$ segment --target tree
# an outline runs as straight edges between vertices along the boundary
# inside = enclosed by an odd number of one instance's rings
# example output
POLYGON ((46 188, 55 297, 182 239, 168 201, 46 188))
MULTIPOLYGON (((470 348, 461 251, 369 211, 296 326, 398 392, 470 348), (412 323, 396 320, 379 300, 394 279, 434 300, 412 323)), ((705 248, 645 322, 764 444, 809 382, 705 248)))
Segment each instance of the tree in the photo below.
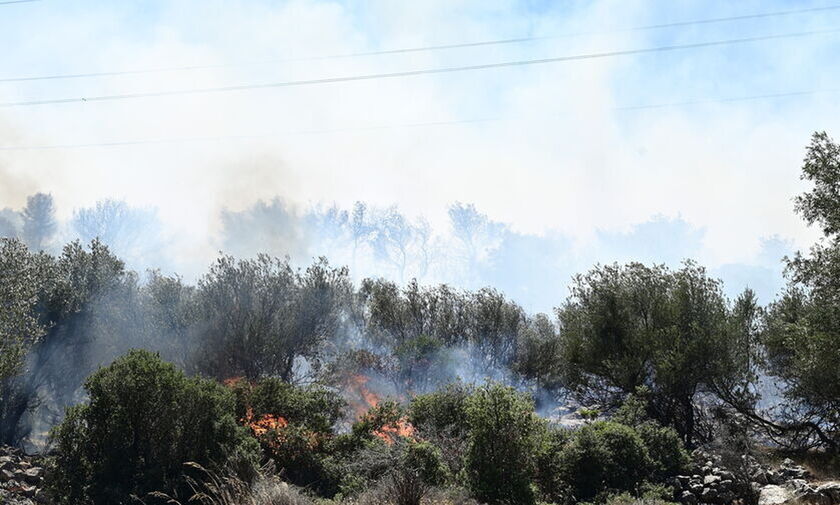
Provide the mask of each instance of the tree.
POLYGON ((342 312, 352 288, 346 268, 331 269, 323 258, 302 273, 294 271, 286 261, 260 254, 256 259, 238 261, 229 256, 220 257, 199 283, 197 297, 198 310, 203 319, 198 329, 203 343, 197 361, 200 371, 220 379, 242 376, 252 379, 275 375, 287 381, 294 379, 296 358, 305 358, 317 363, 320 345, 335 336, 340 326, 342 312))
POLYGON ((76 241, 66 245, 58 259, 42 255, 48 266, 48 276, 39 286, 37 315, 47 330, 31 349, 26 373, 16 380, 13 400, 4 394, 0 436, 4 443, 18 443, 30 433, 34 423, 20 422, 26 412, 50 423, 60 419, 67 404, 71 402, 88 375, 132 347, 146 345, 149 327, 145 324, 136 274, 125 269, 125 265, 102 242, 94 241, 86 248, 76 241))
POLYGON ((776 422, 765 421, 763 425, 797 447, 821 446, 836 452, 840 450, 840 369, 837 365, 840 360, 840 243, 840 148, 825 132, 813 134, 802 168, 802 179, 812 184, 811 189, 796 198, 795 209, 809 225, 817 224, 823 230, 824 238, 812 247, 808 256, 800 253, 787 261, 788 289, 768 309, 762 334, 771 374, 783 379, 785 404, 776 422))
POLYGON ((9 208, 0 209, 0 238, 14 238, 19 237, 22 224, 22 218, 20 214, 9 208))
POLYGON ((745 337, 738 332, 750 325, 734 324, 734 319, 751 313, 732 311, 722 292, 720 282, 708 277, 704 269, 688 261, 680 270, 672 271, 663 266, 648 267, 640 264, 598 266, 586 274, 575 277, 571 296, 557 312, 560 325, 561 353, 560 369, 565 383, 585 405, 598 404, 607 410, 616 407, 640 386, 649 387, 651 416, 663 424, 674 427, 689 446, 698 434, 696 400, 699 395, 713 393, 723 385, 741 384, 748 380, 751 370, 741 357, 745 337))
POLYGON ((144 261, 147 265, 150 258, 160 254, 160 242, 159 237, 160 225, 155 210, 130 207, 125 201, 107 199, 97 202, 94 207, 78 209, 74 213, 71 225, 77 236, 85 243, 98 239, 125 260, 144 261))
POLYGON ((30 253, 22 243, 15 239, 0 238, 0 307, 4 308, 0 312, 0 381, 20 372, 27 349, 44 333, 44 328, 39 324, 36 308, 39 298, 39 293, 45 283, 45 276, 48 266, 47 260, 44 256, 30 253))
POLYGON ((45 249, 56 232, 57 226, 55 219, 55 210, 51 194, 37 193, 27 198, 27 205, 22 213, 23 221, 23 236, 24 240, 29 247, 34 250, 40 250, 45 249))
POLYGON ((466 413, 470 429, 468 438, 467 461, 466 465, 470 486, 476 498, 487 503, 529 504, 534 502, 532 483, 535 473, 535 458, 542 424, 536 416, 530 398, 508 387, 491 383, 478 388, 467 401, 466 413))

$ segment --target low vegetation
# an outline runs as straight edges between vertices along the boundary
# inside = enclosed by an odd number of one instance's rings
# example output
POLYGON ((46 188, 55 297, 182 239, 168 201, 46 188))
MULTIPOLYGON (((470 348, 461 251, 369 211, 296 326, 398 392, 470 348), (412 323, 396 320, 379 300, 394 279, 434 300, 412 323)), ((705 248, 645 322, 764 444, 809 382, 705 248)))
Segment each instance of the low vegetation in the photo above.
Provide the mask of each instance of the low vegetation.
MULTIPOLYGON (((814 186, 797 200, 797 209, 807 222, 821 226, 826 237, 808 252, 788 260, 789 286, 772 305, 760 307, 749 290, 732 301, 702 267, 689 260, 676 270, 660 265, 600 265, 574 279, 569 297, 550 315, 532 315, 494 289, 468 291, 368 279, 355 287, 346 268, 332 268, 323 258, 304 271, 267 256, 241 260, 223 255, 195 285, 152 271, 144 281, 99 241, 68 244, 58 257, 32 250, 16 239, 0 238, 0 444, 34 444, 39 426, 54 423, 46 482, 52 498, 59 503, 85 505, 197 501, 210 504, 391 503, 395 505, 442 504, 660 504, 697 491, 727 497, 737 489, 750 504, 759 438, 793 455, 815 450, 823 468, 834 468, 840 444, 840 305, 840 259, 840 148, 823 134, 816 134, 808 151, 802 177, 814 186), (698 448, 715 451, 715 463, 698 470, 688 454, 698 448), (557 409, 563 399, 580 408, 573 426, 561 423, 557 409), (779 382, 780 408, 767 409, 766 378, 779 382), (703 488, 705 479, 729 482, 726 489, 703 488)), ((33 211, 28 234, 37 236, 37 215, 33 211)), ((786 463, 790 476, 805 472, 786 463)))

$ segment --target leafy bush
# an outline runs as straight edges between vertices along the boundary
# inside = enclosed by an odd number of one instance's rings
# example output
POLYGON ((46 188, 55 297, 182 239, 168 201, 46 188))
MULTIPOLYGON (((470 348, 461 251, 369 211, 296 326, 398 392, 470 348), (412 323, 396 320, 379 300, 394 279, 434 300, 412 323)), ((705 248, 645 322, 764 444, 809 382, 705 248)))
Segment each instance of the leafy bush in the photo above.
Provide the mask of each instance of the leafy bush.
POLYGON ((690 462, 690 458, 677 432, 672 427, 664 427, 648 416, 647 411, 649 407, 647 399, 650 393, 647 388, 642 387, 637 389, 635 393, 629 395, 613 417, 613 421, 634 428, 643 441, 653 464, 653 477, 661 480, 676 475, 685 469, 690 462))
POLYGON ((48 485, 61 504, 103 504, 124 503, 131 495, 142 496, 154 490, 176 495, 186 491, 182 465, 189 460, 212 468, 224 464, 234 464, 244 476, 254 469, 258 454, 257 444, 234 419, 234 396, 225 388, 212 381, 187 376, 149 351, 133 350, 90 376, 84 385, 90 397, 89 403, 68 409, 66 419, 51 432, 57 453, 52 461, 48 485))
POLYGON ((428 442, 418 441, 409 441, 404 447, 401 459, 402 466, 415 472, 421 479, 425 483, 431 485, 443 485, 448 481, 450 476, 447 468, 443 461, 440 449, 434 445, 428 442))
POLYGON ((631 427, 608 421, 600 421, 584 426, 574 433, 571 440, 560 452, 560 478, 569 486, 569 490, 576 501, 588 501, 607 491, 632 491, 649 473, 652 467, 652 462, 641 436, 631 427))
POLYGON ((650 496, 644 496, 640 498, 634 496, 626 492, 624 493, 611 495, 605 500, 605 505, 674 505, 673 502, 650 496))
POLYGON ((530 504, 534 502, 534 493, 531 485, 534 474, 534 464, 542 425, 534 413, 532 399, 508 387, 491 383, 477 389, 467 402, 466 411, 470 429, 466 461, 466 467, 470 488, 477 499, 490 503, 530 504))
POLYGON ((324 491, 329 490, 334 482, 329 477, 324 460, 330 451, 330 440, 333 436, 332 427, 343 415, 344 402, 336 393, 321 387, 298 387, 275 378, 268 378, 252 384, 245 380, 232 381, 231 385, 237 399, 237 417, 249 426, 261 445, 265 453, 289 481, 299 486, 315 486, 324 491))
POLYGON ((458 437, 466 436, 469 429, 467 418, 467 406, 469 397, 473 392, 472 388, 459 382, 449 384, 434 392, 416 396, 412 400, 409 410, 409 416, 412 423, 423 436, 432 436, 436 434, 445 433, 458 437))
POLYGON ((569 442, 571 435, 569 430, 554 426, 549 426, 544 432, 541 438, 537 455, 535 482, 540 492, 542 501, 553 503, 567 503, 569 496, 569 487, 563 479, 561 454, 563 449, 569 442))

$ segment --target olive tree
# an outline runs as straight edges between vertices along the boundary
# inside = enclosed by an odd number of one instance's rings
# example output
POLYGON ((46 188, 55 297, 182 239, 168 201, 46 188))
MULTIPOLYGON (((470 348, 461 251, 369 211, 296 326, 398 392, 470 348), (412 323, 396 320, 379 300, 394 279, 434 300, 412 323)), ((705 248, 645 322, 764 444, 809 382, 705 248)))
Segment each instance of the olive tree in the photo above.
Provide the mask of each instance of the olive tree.
POLYGON ((813 186, 797 198, 794 207, 809 225, 819 225, 825 237, 813 246, 808 254, 797 253, 794 258, 787 260, 788 287, 779 299, 768 308, 763 335, 770 373, 783 379, 785 404, 775 423, 764 423, 773 430, 798 446, 821 446, 837 452, 840 447, 840 357, 840 146, 824 133, 815 133, 808 148, 802 170, 802 178, 813 186))
POLYGON ((202 316, 196 327, 200 341, 200 355, 197 360, 200 371, 222 379, 237 376, 255 379, 265 376, 277 376, 287 381, 294 378, 296 359, 302 357, 317 361, 321 345, 334 337, 341 325, 344 304, 352 290, 346 269, 331 269, 323 259, 301 273, 293 269, 287 261, 261 255, 252 260, 237 260, 229 256, 220 257, 199 283, 196 296, 197 310, 202 316))
MULTIPOLYGON (((557 311, 560 328, 560 372, 564 383, 587 405, 597 404, 606 409, 617 407, 626 396, 641 386, 651 389, 650 415, 659 421, 676 429, 686 443, 691 443, 697 434, 697 398, 713 393, 719 388, 730 388, 748 383, 751 373, 747 350, 751 349, 750 336, 744 330, 750 324, 736 324, 739 317, 752 317, 754 312, 733 310, 723 294, 720 282, 707 276, 705 269, 687 261, 679 270, 673 271, 663 266, 647 266, 639 264, 597 266, 589 272, 574 279, 571 296, 557 311)), ((754 297, 747 291, 735 306, 754 305, 754 297)))
POLYGON ((43 255, 30 253, 24 244, 15 239, 0 238, 0 381, 20 371, 27 349, 44 331, 38 320, 36 307, 46 268, 49 264, 43 255))

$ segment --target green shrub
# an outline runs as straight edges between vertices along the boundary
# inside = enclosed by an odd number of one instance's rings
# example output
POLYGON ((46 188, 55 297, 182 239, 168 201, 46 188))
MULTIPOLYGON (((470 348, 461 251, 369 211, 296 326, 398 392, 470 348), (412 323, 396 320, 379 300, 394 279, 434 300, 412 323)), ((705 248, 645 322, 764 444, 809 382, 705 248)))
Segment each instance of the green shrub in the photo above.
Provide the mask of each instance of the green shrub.
POLYGON ((488 384, 479 388, 468 398, 466 411, 470 429, 466 461, 466 468, 470 488, 477 499, 490 503, 529 504, 534 502, 532 482, 535 472, 535 461, 542 425, 534 413, 532 401, 528 396, 517 392, 512 388, 496 384, 488 384))
POLYGON ((245 380, 238 380, 231 384, 237 399, 237 414, 242 421, 251 427, 266 456, 272 460, 285 479, 296 485, 314 487, 327 495, 335 491, 336 483, 326 465, 325 459, 331 451, 332 426, 343 416, 344 401, 335 393, 322 387, 299 387, 275 378, 268 378, 252 384, 245 380))
POLYGON ((633 428, 613 422, 601 421, 584 426, 575 432, 570 442, 564 446, 560 453, 560 478, 567 484, 572 495, 576 501, 588 501, 607 491, 631 491, 648 476, 652 467, 652 463, 642 438, 633 428))
POLYGON ((535 481, 539 490, 541 501, 552 503, 567 503, 569 496, 569 487, 562 477, 562 460, 561 456, 563 449, 570 439, 570 431, 556 426, 549 426, 544 432, 540 442, 536 457, 536 470, 535 481))
POLYGON ((656 421, 650 420, 635 427, 645 445, 653 464, 653 478, 661 480, 678 474, 685 470, 690 462, 690 458, 678 434, 673 428, 660 426, 656 421))
POLYGON ((675 505, 674 503, 664 499, 652 496, 648 496, 646 495, 640 498, 634 496, 629 493, 625 492, 620 494, 614 494, 607 497, 605 501, 605 505, 675 505))
POLYGON ((427 484, 435 486, 443 485, 448 482, 450 476, 447 468, 443 461, 440 449, 431 443, 422 441, 408 441, 404 448, 401 460, 402 466, 414 471, 427 484))
POLYGON ((234 415, 234 397, 226 388, 212 381, 187 377, 172 365, 164 362, 155 354, 140 350, 133 350, 90 376, 84 385, 90 397, 89 403, 69 409, 65 420, 51 432, 57 453, 51 462, 48 485, 61 504, 110 504, 126 502, 131 495, 142 496, 149 492, 158 491, 177 495, 179 491, 184 492, 183 463, 190 461, 212 468, 236 463, 243 474, 254 469, 258 456, 258 445, 245 429, 237 425, 234 415))
POLYGON ((469 429, 467 421, 467 406, 469 397, 473 392, 473 388, 456 381, 434 392, 415 396, 412 400, 409 410, 409 417, 411 422, 419 431, 424 436, 442 433, 447 433, 453 436, 465 436, 469 429))
POLYGON ((685 469, 690 462, 690 458, 678 433, 672 427, 665 427, 649 417, 647 412, 649 407, 648 399, 650 395, 649 389, 643 387, 637 389, 635 393, 629 395, 613 417, 613 421, 634 428, 643 440, 653 464, 653 478, 661 480, 676 475, 685 469))
POLYGON ((284 417, 291 424, 301 425, 319 433, 329 433, 336 422, 342 418, 345 403, 338 394, 330 390, 318 386, 304 387, 295 386, 276 378, 267 378, 257 382, 246 396, 238 395, 237 414, 244 417, 248 408, 252 409, 252 416, 259 417, 265 415, 275 415, 284 417))

